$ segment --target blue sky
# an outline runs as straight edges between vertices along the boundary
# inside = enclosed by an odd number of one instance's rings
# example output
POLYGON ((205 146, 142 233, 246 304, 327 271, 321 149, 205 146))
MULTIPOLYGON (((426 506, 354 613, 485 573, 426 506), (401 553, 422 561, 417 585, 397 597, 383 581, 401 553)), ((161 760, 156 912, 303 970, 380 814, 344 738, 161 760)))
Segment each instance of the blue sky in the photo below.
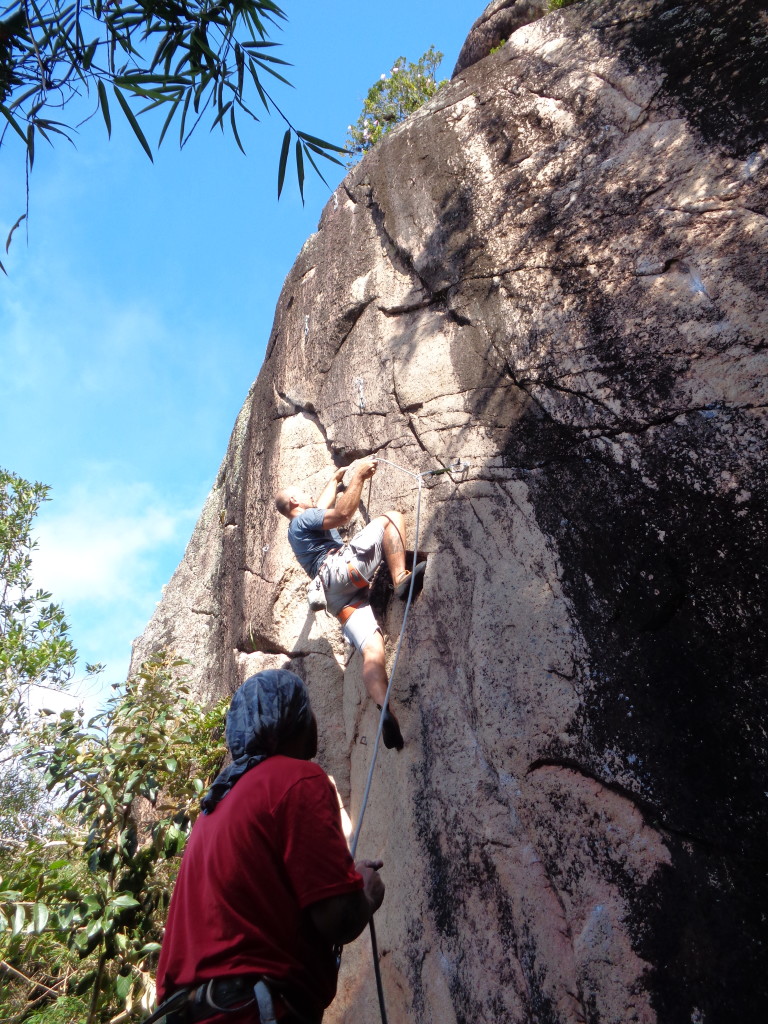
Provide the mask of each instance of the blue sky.
MULTIPOLYGON (((53 149, 38 144, 29 190, 29 219, 15 234, 8 254, 0 253, 9 276, 0 278, 0 466, 52 486, 51 497, 37 520, 36 581, 65 606, 81 660, 108 664, 99 689, 125 678, 133 638, 141 632, 179 561, 221 461, 238 411, 260 367, 282 283, 306 238, 315 229, 330 190, 308 173, 303 207, 290 174, 280 202, 276 201, 277 160, 283 128, 275 116, 240 132, 248 157, 243 157, 232 138, 202 127, 183 150, 169 137, 151 164, 116 108, 111 141, 99 116, 81 127, 75 148, 61 139, 53 149)), ((445 54, 439 77, 449 77, 465 37, 484 6, 443 0, 393 1, 382 7, 357 3, 284 0, 289 22, 272 36, 283 44, 278 54, 295 65, 285 73, 296 89, 277 86, 273 93, 297 128, 342 144, 370 86, 402 55, 414 61, 432 44, 445 54)), ((25 208, 25 175, 21 150, 7 132, 0 153, 0 234, 3 238, 25 208)), ((324 162, 331 189, 342 179, 345 170, 324 162)))

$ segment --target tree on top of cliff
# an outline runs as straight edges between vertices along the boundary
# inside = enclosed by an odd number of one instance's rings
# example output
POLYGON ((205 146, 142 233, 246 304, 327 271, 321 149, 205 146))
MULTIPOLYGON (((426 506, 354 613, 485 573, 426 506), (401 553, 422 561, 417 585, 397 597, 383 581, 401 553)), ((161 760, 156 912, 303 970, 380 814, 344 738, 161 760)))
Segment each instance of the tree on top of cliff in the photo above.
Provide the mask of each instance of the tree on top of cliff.
POLYGON ((399 56, 394 63, 389 77, 385 74, 370 88, 363 105, 363 109, 356 123, 348 126, 347 150, 351 154, 350 165, 376 144, 379 140, 432 97, 444 83, 436 81, 436 73, 444 55, 432 46, 414 64, 399 56))
POLYGON ((204 118, 212 128, 228 129, 243 152, 238 115, 259 121, 251 107, 255 99, 268 113, 277 113, 287 124, 278 168, 278 195, 282 188, 291 143, 294 139, 296 170, 302 197, 305 157, 316 170, 315 156, 333 160, 343 149, 295 128, 265 86, 272 80, 290 84, 278 69, 288 64, 272 52, 278 44, 269 39, 270 30, 287 16, 272 0, 37 0, 12 0, 0 27, 0 146, 10 130, 24 142, 28 169, 33 166, 36 144, 41 138, 50 143, 58 136, 70 139, 78 124, 100 111, 110 135, 114 111, 121 111, 150 160, 153 152, 139 121, 148 111, 159 110, 164 116, 157 146, 173 126, 182 147, 204 118))

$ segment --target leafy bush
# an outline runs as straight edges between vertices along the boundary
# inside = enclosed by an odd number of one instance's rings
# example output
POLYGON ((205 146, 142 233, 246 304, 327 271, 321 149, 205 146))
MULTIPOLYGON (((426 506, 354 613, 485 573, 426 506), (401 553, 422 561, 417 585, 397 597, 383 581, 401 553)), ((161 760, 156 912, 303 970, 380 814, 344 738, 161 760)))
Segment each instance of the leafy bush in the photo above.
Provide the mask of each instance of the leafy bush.
POLYGON ((348 126, 347 150, 351 154, 350 165, 377 143, 380 139, 431 98, 445 82, 438 82, 435 74, 444 56, 432 46, 414 63, 409 62, 403 57, 398 57, 393 65, 389 77, 383 73, 378 81, 370 88, 364 102, 362 112, 356 123, 348 126))
POLYGON ((38 544, 31 537, 31 526, 41 504, 48 499, 49 487, 31 482, 0 468, 0 747, 26 723, 28 715, 28 689, 33 683, 61 689, 71 677, 77 654, 68 636, 68 627, 62 608, 51 602, 51 594, 32 585, 32 554, 38 544))
POLYGON ((199 798, 220 766, 224 754, 223 733, 226 699, 209 711, 193 700, 177 672, 186 663, 159 654, 117 691, 104 712, 85 723, 82 711, 44 712, 40 725, 27 729, 24 760, 41 771, 58 809, 43 835, 28 835, 22 856, 0 856, 4 876, 0 888, 0 956, 13 973, 18 1019, 69 1020, 62 1006, 63 1017, 29 1018, 29 1012, 74 996, 80 1024, 112 1019, 118 1011, 139 1005, 147 1010, 155 998, 152 976, 178 860, 199 807, 199 798), (82 999, 87 996, 87 1014, 82 1015, 82 999))

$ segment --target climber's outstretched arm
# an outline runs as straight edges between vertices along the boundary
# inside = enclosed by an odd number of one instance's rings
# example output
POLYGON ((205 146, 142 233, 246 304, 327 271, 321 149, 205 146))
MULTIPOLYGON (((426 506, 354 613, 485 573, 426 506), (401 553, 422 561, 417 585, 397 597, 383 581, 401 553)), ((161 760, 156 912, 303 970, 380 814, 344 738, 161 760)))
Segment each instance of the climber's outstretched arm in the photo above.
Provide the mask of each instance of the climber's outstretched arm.
POLYGON ((372 458, 360 459, 353 467, 350 481, 342 495, 336 498, 332 507, 318 505, 318 507, 327 507, 323 522, 323 529, 327 530, 346 525, 354 516, 358 508, 364 481, 373 476, 376 470, 376 463, 372 458))
POLYGON ((335 471, 333 476, 324 487, 317 501, 316 508, 328 509, 333 508, 336 502, 338 487, 346 471, 346 466, 335 471))

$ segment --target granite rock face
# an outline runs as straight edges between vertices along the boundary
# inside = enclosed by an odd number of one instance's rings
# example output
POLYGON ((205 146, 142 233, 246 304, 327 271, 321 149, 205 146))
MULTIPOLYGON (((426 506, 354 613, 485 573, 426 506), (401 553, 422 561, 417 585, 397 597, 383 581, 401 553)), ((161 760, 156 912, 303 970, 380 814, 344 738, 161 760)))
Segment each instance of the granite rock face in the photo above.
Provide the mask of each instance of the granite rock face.
POLYGON ((456 77, 459 73, 490 54, 491 50, 505 43, 517 29, 542 17, 548 10, 547 0, 493 0, 472 26, 458 57, 452 76, 456 77))
MULTIPOLYGON (((679 1024, 724 1024, 761 1019, 766 1003, 766 420, 768 220, 766 127, 768 27, 762 3, 615 2, 579 4, 520 28, 500 51, 470 65, 359 164, 336 191, 284 284, 263 368, 241 412, 217 480, 185 555, 133 657, 167 646, 190 658, 201 694, 228 693, 259 667, 290 666, 308 681, 320 724, 322 761, 356 820, 376 729, 375 709, 363 695, 359 657, 344 650, 336 623, 305 605, 306 578, 294 563, 271 495, 291 480, 319 490, 334 468, 368 452, 386 459, 364 497, 365 512, 402 508, 413 536, 417 491, 410 475, 463 460, 465 472, 424 478, 419 546, 429 557, 424 589, 412 609, 394 689, 406 742, 402 754, 381 750, 358 853, 383 858, 388 895, 376 921, 389 1020, 417 1024, 679 1024)), ((338 997, 325 1020, 353 1024, 379 1019, 369 951, 363 938, 345 953, 338 997)), ((404 611, 381 579, 375 601, 391 657, 404 611)))

